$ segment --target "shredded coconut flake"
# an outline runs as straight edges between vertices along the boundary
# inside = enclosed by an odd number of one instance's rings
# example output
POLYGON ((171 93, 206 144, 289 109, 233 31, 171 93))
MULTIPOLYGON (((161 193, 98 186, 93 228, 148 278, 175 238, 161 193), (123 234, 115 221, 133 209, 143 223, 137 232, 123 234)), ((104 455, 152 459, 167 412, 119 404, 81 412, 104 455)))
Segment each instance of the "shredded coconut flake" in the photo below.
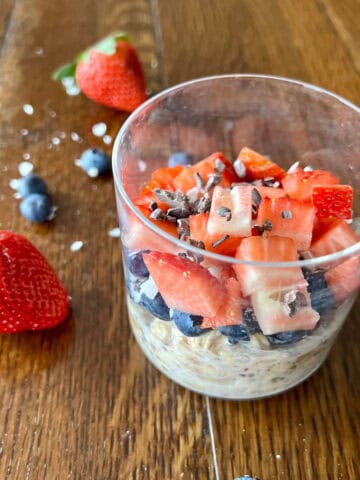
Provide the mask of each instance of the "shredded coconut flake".
POLYGON ((59 137, 53 137, 52 140, 52 144, 55 145, 59 145, 61 141, 59 137))
POLYGON ((18 170, 21 176, 25 176, 29 174, 34 170, 34 166, 31 162, 25 161, 23 162, 21 162, 18 167, 18 170))
POLYGON ((32 156, 28 153, 24 153, 23 155, 23 159, 25 160, 29 160, 31 157, 32 156))
POLYGON ((287 173, 292 173, 296 171, 300 164, 300 162, 298 161, 294 163, 293 163, 288 170, 287 173))
POLYGON ((112 143, 112 137, 109 135, 104 135, 103 138, 103 142, 108 145, 112 143))
POLYGON ((61 80, 66 92, 69 96, 75 96, 79 94, 80 92, 80 90, 73 77, 65 77, 65 78, 61 80))
POLYGON ((73 253, 74 252, 78 251, 83 247, 84 243, 85 242, 77 240, 79 241, 77 241, 73 242, 70 247, 70 249, 73 253))
POLYGON ((119 238, 120 236, 120 228, 118 227, 116 227, 108 231, 108 235, 113 238, 119 238))
POLYGON ((71 132, 71 139, 75 142, 80 142, 78 143, 82 142, 82 138, 75 132, 71 132))
POLYGON ((94 124, 92 128, 92 132, 94 136, 100 137, 104 136, 107 130, 107 125, 103 122, 99 122, 101 123, 94 124))
POLYGON ((19 179, 11 179, 9 183, 10 188, 14 189, 12 190, 17 190, 19 185, 19 179))
POLYGON ((29 130, 24 128, 25 129, 21 129, 20 132, 22 136, 27 136, 29 134, 29 130))
POLYGON ((89 168, 86 172, 87 173, 89 177, 94 178, 98 177, 99 173, 99 170, 95 167, 91 167, 93 168, 89 168))
POLYGON ((30 104, 24 104, 23 106, 23 110, 25 114, 29 115, 33 115, 34 111, 34 109, 32 105, 30 104))
POLYGON ((44 52, 43 48, 41 47, 37 47, 34 51, 35 55, 40 56, 42 56, 44 52))

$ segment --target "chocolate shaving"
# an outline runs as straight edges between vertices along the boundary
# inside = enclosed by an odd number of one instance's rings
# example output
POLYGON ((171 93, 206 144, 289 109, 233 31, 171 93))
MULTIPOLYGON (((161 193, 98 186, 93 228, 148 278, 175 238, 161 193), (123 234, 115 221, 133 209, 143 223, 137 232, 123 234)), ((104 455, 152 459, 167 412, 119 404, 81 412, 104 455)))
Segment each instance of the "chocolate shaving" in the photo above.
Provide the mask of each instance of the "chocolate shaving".
POLYGON ((212 174, 208 175, 209 178, 205 186, 205 191, 207 192, 209 191, 216 186, 219 185, 222 179, 222 175, 219 173, 214 173, 216 174, 212 174))
POLYGON ((153 201, 149 204, 149 208, 151 211, 155 211, 158 207, 158 206, 157 202, 153 201))
POLYGON ((196 183, 199 189, 200 187, 200 189, 204 188, 205 184, 204 180, 203 179, 199 173, 200 172, 195 172, 195 177, 196 183))
POLYGON ((229 234, 228 236, 227 234, 215 241, 211 244, 213 248, 215 248, 221 244, 229 238, 229 234))
POLYGON ((156 188, 153 190, 159 200, 165 203, 171 207, 176 207, 189 208, 189 201, 186 195, 178 191, 174 192, 171 191, 158 188, 156 188))
POLYGON ((251 194, 253 205, 255 205, 257 209, 258 208, 262 199, 262 197, 258 190, 255 188, 253 188, 251 194))
POLYGON ((234 162, 233 166, 236 173, 239 178, 244 178, 246 175, 246 168, 243 162, 239 159, 238 159, 234 162))
POLYGON ((160 208, 156 208, 150 215, 150 216, 152 219, 166 221, 167 219, 166 213, 160 208))
POLYGON ((266 219, 263 224, 263 229, 268 231, 272 231, 273 226, 272 225, 271 221, 267 219, 266 219))
POLYGON ((188 217, 190 214, 190 210, 186 208, 179 207, 175 207, 167 210, 167 215, 174 217, 177 219, 184 218, 188 217))
POLYGON ((204 249, 205 251, 205 246, 204 242, 200 240, 197 240, 190 238, 188 240, 189 244, 195 247, 200 249, 204 249))
POLYGON ((217 212, 220 217, 225 217, 226 219, 226 221, 230 221, 232 217, 232 213, 230 208, 224 206, 220 206, 218 209, 218 212, 217 212))
POLYGON ((200 199, 196 201, 194 206, 195 212, 196 213, 206 213, 210 211, 211 205, 211 201, 210 197, 208 193, 205 193, 200 199))
POLYGON ((215 161, 215 171, 218 173, 222 173, 225 169, 226 168, 223 162, 218 158, 215 161))
POLYGON ((284 210, 282 211, 281 212, 281 217, 284 219, 290 219, 294 218, 292 216, 292 212, 289 210, 284 210))

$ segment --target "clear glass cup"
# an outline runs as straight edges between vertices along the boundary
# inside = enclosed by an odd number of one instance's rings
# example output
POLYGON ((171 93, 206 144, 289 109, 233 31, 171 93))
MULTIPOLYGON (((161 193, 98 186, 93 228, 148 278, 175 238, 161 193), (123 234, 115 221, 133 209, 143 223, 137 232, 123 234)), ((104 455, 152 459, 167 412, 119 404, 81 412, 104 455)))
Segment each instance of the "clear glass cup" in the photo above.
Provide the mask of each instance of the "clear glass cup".
MULTIPOLYGON (((121 129, 114 144, 113 163, 116 196, 124 258, 123 264, 127 288, 128 311, 132 330, 145 355, 158 369, 178 384, 199 393, 221 398, 240 399, 255 399, 280 393, 297 385, 317 370, 326 358, 359 290, 360 278, 360 243, 327 256, 303 259, 292 263, 266 263, 246 262, 198 249, 166 233, 137 210, 132 202, 155 169, 166 166, 170 155, 175 152, 189 152, 197 162, 217 150, 233 161, 242 147, 247 146, 269 156, 286 169, 298 161, 317 169, 329 170, 338 176, 341 183, 353 185, 355 191, 353 228, 359 232, 360 201, 360 109, 339 96, 308 84, 283 78, 259 75, 225 75, 199 79, 170 88, 147 101, 130 116, 121 129), (254 275, 253 290, 245 299, 242 306, 246 327, 241 337, 224 336, 216 327, 198 336, 187 336, 180 332, 174 321, 169 321, 167 306, 155 305, 157 297, 156 285, 149 279, 142 260, 143 251, 156 251, 202 257, 200 263, 220 285, 225 286, 221 272, 235 265, 247 275, 254 275), (289 335, 264 335, 254 320, 253 311, 266 322, 266 316, 275 316, 286 293, 293 293, 292 280, 300 271, 325 274, 329 288, 320 283, 314 286, 310 296, 304 293, 308 309, 312 302, 321 314, 315 328, 289 335)), ((183 294, 192 303, 197 293, 190 280, 183 294)))

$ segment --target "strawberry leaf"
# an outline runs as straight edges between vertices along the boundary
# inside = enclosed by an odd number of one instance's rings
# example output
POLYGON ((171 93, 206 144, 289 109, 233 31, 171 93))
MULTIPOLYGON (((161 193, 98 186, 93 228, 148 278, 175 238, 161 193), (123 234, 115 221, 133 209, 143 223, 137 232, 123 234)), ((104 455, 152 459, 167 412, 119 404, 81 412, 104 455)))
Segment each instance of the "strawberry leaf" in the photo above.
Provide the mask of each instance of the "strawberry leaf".
POLYGON ((75 62, 73 63, 69 63, 62 66, 52 74, 52 78, 55 80, 60 81, 65 78, 69 78, 70 77, 74 78, 75 76, 76 64, 75 62))
POLYGON ((116 51, 116 45, 118 40, 129 40, 129 36, 122 32, 117 32, 104 38, 98 42, 94 45, 83 52, 76 58, 76 62, 85 61, 88 59, 90 51, 94 51, 102 53, 106 55, 113 55, 116 51))

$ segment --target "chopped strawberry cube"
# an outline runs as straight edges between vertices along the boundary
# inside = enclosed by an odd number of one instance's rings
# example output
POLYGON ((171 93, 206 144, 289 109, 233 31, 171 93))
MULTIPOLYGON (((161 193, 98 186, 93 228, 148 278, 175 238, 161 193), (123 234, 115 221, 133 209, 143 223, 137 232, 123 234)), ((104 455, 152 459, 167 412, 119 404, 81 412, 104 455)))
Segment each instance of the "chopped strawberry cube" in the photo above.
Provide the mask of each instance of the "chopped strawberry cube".
MULTIPOLYGON (((303 275, 300 267, 261 267, 253 265, 243 264, 234 264, 233 266, 242 291, 245 296, 249 295, 257 291, 269 289, 276 290, 280 290, 284 288, 290 289, 294 287, 306 287, 307 283, 303 275)), ((298 256, 295 243, 292 239, 278 236, 263 237, 259 236, 257 237, 254 236, 243 239, 235 255, 237 259, 253 262, 289 262, 298 260, 298 256)))
POLYGON ((246 174, 247 178, 251 180, 262 179, 268 177, 272 177, 276 179, 281 179, 285 175, 285 171, 279 166, 266 157, 249 148, 245 147, 239 152, 238 158, 244 165, 246 169, 246 174))
POLYGON ((318 170, 308 171, 298 170, 293 173, 287 174, 282 180, 283 187, 290 197, 296 199, 303 201, 311 201, 312 197, 312 190, 314 186, 325 185, 334 185, 340 183, 337 177, 328 171, 318 170))
POLYGON ((316 209, 316 213, 318 217, 346 219, 352 219, 352 212, 353 190, 351 186, 347 185, 323 185, 321 186, 314 186, 312 190, 312 200, 313 204, 316 209))
POLYGON ((331 289, 335 296, 337 303, 341 303, 360 288, 360 255, 347 260, 326 272, 325 277, 328 285, 331 289))
MULTIPOLYGON (((123 243, 132 251, 144 250, 147 249, 154 249, 162 251, 174 251, 174 247, 165 239, 145 226, 141 220, 134 214, 130 214, 128 221, 128 228, 124 228, 122 239, 123 243)), ((150 211, 142 206, 138 206, 138 210, 151 222, 173 237, 178 238, 178 234, 177 229, 174 223, 166 222, 155 220, 150 217, 150 211)))
POLYGON ((287 292, 284 290, 279 291, 269 290, 262 290, 251 295, 251 300, 257 319, 262 331, 266 335, 270 335, 281 332, 300 330, 312 330, 316 325, 320 317, 318 313, 312 309, 309 295, 305 287, 292 291, 300 295, 304 303, 299 305, 291 314, 291 307, 284 300, 286 293, 291 293, 290 288, 287 292))
POLYGON ((216 242, 221 239, 224 235, 212 235, 207 232, 207 226, 209 217, 209 213, 201 213, 203 214, 192 215, 189 217, 190 233, 190 237, 195 240, 200 240, 204 242, 206 250, 223 255, 232 256, 235 254, 236 250, 243 238, 238 236, 230 236, 225 240, 217 244, 216 242), (216 245, 214 248, 212 244, 216 245))
POLYGON ((360 241, 360 239, 351 227, 344 220, 337 220, 332 222, 322 235, 319 235, 317 239, 312 244, 310 250, 314 256, 322 256, 334 253, 349 247, 360 241))
POLYGON ((183 312, 206 317, 214 317, 224 301, 226 294, 226 290, 219 280, 210 274, 208 270, 199 264, 179 256, 153 251, 152 252, 143 254, 144 261, 156 285, 169 308, 175 309, 183 312))
POLYGON ((309 203, 287 198, 272 199, 266 198, 261 201, 258 212, 257 222, 260 226, 267 220, 271 221, 272 228, 268 235, 277 235, 291 238, 294 240, 297 250, 308 250, 311 243, 313 227, 315 215, 315 208, 309 203))
POLYGON ((263 199, 266 198, 278 198, 287 197, 287 194, 285 190, 281 188, 277 188, 261 186, 252 187, 252 188, 256 188, 263 199))
POLYGON ((231 163, 224 156, 221 152, 216 152, 203 160, 189 167, 185 167, 181 172, 174 180, 174 185, 176 189, 184 193, 197 186, 196 173, 200 176, 204 183, 206 184, 209 179, 209 175, 214 174, 216 165, 218 159, 225 167, 222 173, 222 179, 219 185, 226 187, 230 187, 232 183, 237 181, 238 179, 231 163))
POLYGON ((151 176, 151 180, 157 183, 157 187, 160 188, 173 191, 175 190, 174 179, 182 172, 185 167, 180 165, 175 165, 177 166, 169 167, 159 168, 154 171, 151 176))
POLYGON ((214 317, 205 317, 201 325, 201 328, 216 328, 220 326, 233 325, 241 324, 242 318, 242 304, 241 289, 238 281, 234 278, 228 278, 225 282, 226 294, 225 298, 219 309, 214 317))
MULTIPOLYGON (((360 256, 358 255, 330 268, 325 274, 326 281, 333 292, 338 303, 340 303, 353 293, 359 289, 360 285, 360 256)), ((322 235, 319 235, 315 242, 311 246, 310 251, 316 256, 328 255, 342 250, 358 243, 360 239, 349 225, 344 220, 336 220, 329 225, 322 235)))
POLYGON ((219 186, 214 188, 211 207, 207 230, 210 235, 229 235, 245 237, 251 235, 252 213, 252 204, 251 191, 248 187, 236 186, 230 191, 219 186))

